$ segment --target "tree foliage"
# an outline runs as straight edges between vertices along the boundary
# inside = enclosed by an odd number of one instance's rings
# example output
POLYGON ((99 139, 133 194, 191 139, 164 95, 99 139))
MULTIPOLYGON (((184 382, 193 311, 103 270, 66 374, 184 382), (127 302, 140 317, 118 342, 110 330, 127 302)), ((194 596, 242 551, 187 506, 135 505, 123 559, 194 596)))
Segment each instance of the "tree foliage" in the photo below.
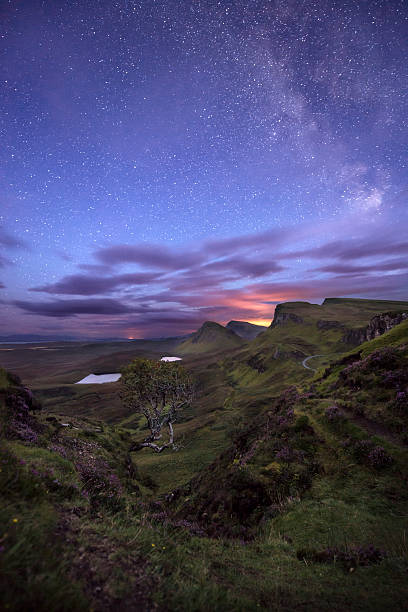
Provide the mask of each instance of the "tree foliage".
POLYGON ((193 395, 193 383, 191 377, 181 364, 173 362, 153 361, 146 359, 140 358, 133 361, 122 370, 121 383, 121 398, 125 406, 136 413, 144 415, 146 419, 150 434, 139 447, 149 447, 159 453, 168 447, 176 448, 174 444, 174 437, 173 424, 185 406, 191 403, 193 395), (161 446, 154 442, 162 437, 161 429, 167 425, 169 432, 169 441, 161 446))

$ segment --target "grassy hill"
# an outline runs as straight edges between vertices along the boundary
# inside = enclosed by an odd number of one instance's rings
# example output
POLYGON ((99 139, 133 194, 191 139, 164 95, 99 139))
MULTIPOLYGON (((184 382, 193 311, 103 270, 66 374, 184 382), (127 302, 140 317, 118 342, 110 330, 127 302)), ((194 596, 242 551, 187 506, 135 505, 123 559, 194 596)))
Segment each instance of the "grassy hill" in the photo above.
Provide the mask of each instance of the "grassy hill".
POLYGON ((233 320, 226 324, 226 328, 229 329, 241 337, 247 340, 252 340, 268 328, 264 326, 252 324, 252 323, 241 321, 235 321, 233 320))
MULTIPOLYGON (((364 312, 357 313, 359 300, 329 304, 282 306, 277 314, 291 314, 302 319, 277 318, 271 328, 250 344, 241 343, 225 353, 198 352, 185 357, 183 362, 197 380, 197 399, 174 428, 180 451, 155 454, 148 449, 129 453, 130 444, 146 435, 144 422, 130 413, 111 423, 86 414, 86 404, 79 405, 78 413, 58 415, 58 403, 39 412, 31 396, 14 377, 0 369, 0 521, 0 605, 6 609, 89 610, 276 610, 383 610, 391 606, 406 610, 408 555, 406 543, 408 500, 406 485, 408 477, 408 320, 375 339, 354 347, 323 335, 338 328, 318 328, 318 321, 336 321, 348 329, 364 327, 382 306, 377 302, 360 301, 364 312), (336 348, 337 352, 316 372, 304 369, 301 362, 308 349, 302 327, 312 332, 311 349, 336 348)), ((407 304, 384 303, 384 312, 403 311, 407 304)))
POLYGON ((234 373, 236 379, 241 381, 245 380, 246 384, 259 384, 259 374, 263 385, 273 384, 278 374, 296 370, 298 376, 303 377, 300 365, 303 359, 312 355, 324 355, 328 361, 359 343, 359 338, 375 315, 386 312, 396 313, 401 312, 408 313, 408 302, 399 302, 395 301, 331 298, 325 300, 322 305, 311 304, 306 302, 288 302, 277 306, 273 322, 268 329, 245 347, 239 357, 235 361, 236 365, 234 373))
POLYGON ((244 344, 244 340, 231 330, 226 328, 216 322, 206 321, 198 331, 194 333, 177 347, 177 352, 182 355, 195 354, 210 352, 214 353, 238 347, 244 344))

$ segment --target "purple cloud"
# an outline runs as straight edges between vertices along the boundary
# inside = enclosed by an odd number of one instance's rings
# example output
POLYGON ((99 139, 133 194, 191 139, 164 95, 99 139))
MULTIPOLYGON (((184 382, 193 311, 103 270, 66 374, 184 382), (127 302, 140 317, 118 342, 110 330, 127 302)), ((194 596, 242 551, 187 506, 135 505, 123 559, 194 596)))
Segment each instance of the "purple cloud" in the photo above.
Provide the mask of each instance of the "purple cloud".
POLYGON ((346 260, 361 259, 359 258, 399 255, 403 255, 408 254, 408 242, 402 242, 396 243, 392 240, 380 239, 365 241, 358 239, 342 240, 334 241, 321 245, 321 246, 283 254, 280 256, 283 258, 324 258, 346 260))
POLYGON ((153 273, 137 273, 135 274, 126 274, 109 277, 93 277, 85 275, 70 275, 63 278, 56 283, 38 287, 31 288, 30 291, 43 292, 52 294, 81 295, 92 295, 109 293, 118 288, 126 286, 144 285, 153 282, 159 278, 161 274, 153 273))
POLYGON ((246 277, 244 276, 257 277, 264 276, 268 274, 276 273, 285 269, 283 266, 272 261, 258 259, 257 260, 236 256, 209 263, 202 267, 201 269, 206 270, 230 273, 233 272, 239 277, 246 277))
POLYGON ((408 267, 408 259, 398 259, 397 260, 393 260, 381 264, 361 265, 358 266, 344 263, 332 264, 316 268, 315 271, 344 275, 360 274, 366 272, 371 273, 375 273, 379 271, 393 271, 406 270, 408 267))
POLYGON ((308 299, 323 299, 323 297, 360 297, 369 296, 379 299, 400 299, 404 300, 408 298, 408 273, 377 276, 334 276, 329 278, 304 280, 298 283, 287 283, 283 282, 269 283, 258 283, 246 287, 245 292, 254 299, 263 299, 267 300, 274 299, 274 296, 281 295, 280 301, 308 299))
MULTIPOLYGON (((216 240, 211 240, 204 243, 203 250, 207 253, 211 254, 213 257, 218 256, 229 255, 233 252, 241 251, 251 249, 255 250, 267 247, 271 251, 275 251, 293 237, 295 230, 292 228, 280 228, 258 233, 248 234, 236 237, 216 240)), ((296 233, 300 234, 300 230, 296 233)))
POLYGON ((52 317, 69 317, 84 314, 107 315, 119 315, 134 312, 134 308, 130 307, 112 299, 91 299, 87 300, 58 300, 47 302, 32 302, 20 300, 16 300, 11 303, 20 309, 30 314, 52 317))
POLYGON ((162 270, 180 270, 204 262, 204 256, 196 252, 174 250, 163 246, 148 244, 143 245, 118 245, 100 249, 95 252, 95 257, 105 265, 113 265, 133 263, 138 264, 147 268, 158 268, 162 270))

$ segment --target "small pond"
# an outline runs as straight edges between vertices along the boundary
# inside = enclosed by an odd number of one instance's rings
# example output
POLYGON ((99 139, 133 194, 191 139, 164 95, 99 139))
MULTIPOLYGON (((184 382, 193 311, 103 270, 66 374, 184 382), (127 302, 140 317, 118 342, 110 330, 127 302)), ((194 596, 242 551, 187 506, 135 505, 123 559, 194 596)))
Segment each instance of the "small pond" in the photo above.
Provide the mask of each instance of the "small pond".
POLYGON ((111 373, 109 374, 103 374, 99 375, 91 374, 74 384, 95 384, 115 382, 119 380, 121 376, 121 373, 111 373))

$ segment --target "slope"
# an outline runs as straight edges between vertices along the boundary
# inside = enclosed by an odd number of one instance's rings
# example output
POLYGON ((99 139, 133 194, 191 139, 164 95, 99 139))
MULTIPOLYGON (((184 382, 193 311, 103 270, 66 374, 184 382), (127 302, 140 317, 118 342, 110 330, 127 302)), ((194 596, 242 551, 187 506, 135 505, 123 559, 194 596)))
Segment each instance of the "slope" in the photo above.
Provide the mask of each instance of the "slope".
POLYGON ((229 329, 238 335, 246 340, 252 340, 258 336, 261 333, 268 329, 266 326, 256 325, 248 322, 240 321, 235 321, 233 320, 226 324, 226 328, 229 329))
POLYGON ((239 347, 244 344, 244 340, 232 331, 215 322, 207 321, 202 325, 200 329, 183 342, 177 348, 177 352, 182 355, 189 354, 194 354, 210 352, 214 353, 239 347))

